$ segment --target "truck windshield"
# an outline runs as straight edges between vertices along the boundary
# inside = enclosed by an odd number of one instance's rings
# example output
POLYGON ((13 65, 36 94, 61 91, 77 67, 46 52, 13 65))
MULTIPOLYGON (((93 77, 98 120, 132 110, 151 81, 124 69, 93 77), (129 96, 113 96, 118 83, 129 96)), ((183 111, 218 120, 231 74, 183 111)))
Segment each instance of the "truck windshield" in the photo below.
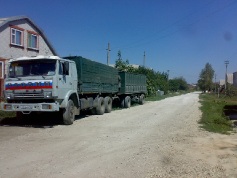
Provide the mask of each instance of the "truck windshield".
POLYGON ((37 75, 46 76, 51 76, 55 74, 56 62, 56 60, 50 60, 45 59, 41 60, 37 60, 17 61, 10 63, 9 72, 9 77, 14 77, 31 76, 39 76, 37 75))

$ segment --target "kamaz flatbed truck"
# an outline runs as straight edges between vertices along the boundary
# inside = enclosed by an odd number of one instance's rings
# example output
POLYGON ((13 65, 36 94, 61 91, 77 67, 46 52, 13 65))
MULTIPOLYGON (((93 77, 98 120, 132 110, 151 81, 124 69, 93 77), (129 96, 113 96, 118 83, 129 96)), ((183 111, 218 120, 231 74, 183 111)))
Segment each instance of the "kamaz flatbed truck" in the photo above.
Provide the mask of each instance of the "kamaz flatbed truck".
POLYGON ((100 115, 111 112, 113 100, 119 100, 122 107, 130 107, 132 101, 136 101, 143 105, 146 92, 146 77, 143 75, 135 74, 131 74, 124 72, 120 72, 115 68, 78 56, 62 58, 55 56, 38 56, 34 57, 23 57, 9 60, 8 74, 5 79, 4 90, 4 97, 6 102, 3 103, 2 108, 5 111, 16 111, 18 117, 29 116, 37 112, 61 112, 63 123, 70 126, 74 121, 75 115, 79 115, 81 110, 90 110, 94 113, 100 115))

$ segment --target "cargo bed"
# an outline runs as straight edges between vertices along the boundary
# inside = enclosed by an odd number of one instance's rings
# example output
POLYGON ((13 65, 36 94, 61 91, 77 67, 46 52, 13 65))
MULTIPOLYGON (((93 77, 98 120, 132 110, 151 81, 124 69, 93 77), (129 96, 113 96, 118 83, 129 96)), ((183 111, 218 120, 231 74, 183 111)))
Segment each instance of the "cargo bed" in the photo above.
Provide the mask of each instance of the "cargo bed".
POLYGON ((76 64, 78 76, 78 84, 79 94, 83 94, 98 93, 102 94, 105 93, 109 93, 113 94, 118 92, 119 84, 119 78, 117 69, 114 68, 85 58, 78 56, 72 56, 70 57, 64 57, 67 59, 73 60, 76 64))

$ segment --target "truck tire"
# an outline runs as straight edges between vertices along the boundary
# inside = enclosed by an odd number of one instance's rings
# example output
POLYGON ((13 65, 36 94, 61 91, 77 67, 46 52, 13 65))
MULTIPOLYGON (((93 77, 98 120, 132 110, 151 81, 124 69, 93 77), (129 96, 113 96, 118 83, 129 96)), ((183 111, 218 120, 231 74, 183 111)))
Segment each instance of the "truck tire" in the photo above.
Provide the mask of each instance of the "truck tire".
POLYGON ((65 125, 69 125, 73 124, 75 118, 74 109, 74 104, 72 100, 69 100, 67 105, 65 109, 63 111, 63 122, 65 125))
POLYGON ((112 110, 112 98, 108 96, 107 97, 106 96, 104 100, 105 106, 105 113, 110 113, 112 110))
POLYGON ((105 111, 105 105, 104 98, 103 97, 99 97, 98 100, 98 104, 96 108, 96 114, 99 115, 103 115, 105 111))
POLYGON ((131 100, 130 96, 126 96, 124 102, 124 107, 126 108, 130 108, 131 104, 131 100))
POLYGON ((96 108, 92 108, 91 110, 90 108, 90 114, 95 115, 96 115, 96 108))
POLYGON ((144 94, 141 94, 139 98, 139 104, 143 105, 144 103, 144 94))
POLYGON ((125 106, 125 98, 121 98, 121 105, 120 103, 121 108, 124 108, 125 106))

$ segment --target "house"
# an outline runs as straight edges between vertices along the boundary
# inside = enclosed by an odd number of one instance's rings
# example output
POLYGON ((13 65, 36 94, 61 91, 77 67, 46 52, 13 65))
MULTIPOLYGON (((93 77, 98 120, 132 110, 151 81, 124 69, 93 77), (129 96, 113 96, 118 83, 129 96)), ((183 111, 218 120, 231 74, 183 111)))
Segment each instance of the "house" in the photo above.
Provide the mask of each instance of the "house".
POLYGON ((225 80, 221 79, 219 82, 220 87, 221 86, 224 86, 225 84, 225 80))
POLYGON ((225 75, 226 79, 224 80, 225 79, 221 79, 219 83, 220 87, 224 87, 226 83, 224 82, 228 82, 227 83, 232 85, 237 86, 236 81, 236 76, 235 75, 237 74, 233 73, 229 73, 225 75))
POLYGON ((0 18, 0 97, 3 97, 3 92, 4 76, 7 72, 7 63, 9 59, 14 58, 25 56, 49 55, 57 55, 55 50, 49 41, 46 37, 44 33, 31 19, 26 16, 13 16, 15 17, 0 18))
POLYGON ((237 72, 234 72, 233 75, 233 84, 236 88, 237 86, 237 72))
POLYGON ((233 73, 228 73, 230 74, 226 74, 227 83, 232 84, 233 84, 233 73))

